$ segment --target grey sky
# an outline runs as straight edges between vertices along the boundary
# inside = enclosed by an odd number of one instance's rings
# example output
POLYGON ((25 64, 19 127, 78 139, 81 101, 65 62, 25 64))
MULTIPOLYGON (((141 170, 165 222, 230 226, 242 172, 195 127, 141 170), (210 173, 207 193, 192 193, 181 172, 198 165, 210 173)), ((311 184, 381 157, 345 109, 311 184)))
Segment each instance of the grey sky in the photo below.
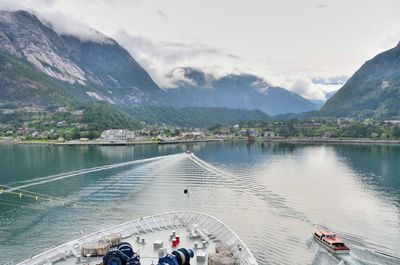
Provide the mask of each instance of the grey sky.
POLYGON ((400 41, 400 0, 394 0, 203 0, 199 1, 189 0, 29 0, 14 1, 9 0, 0 0, 0 6, 4 8, 28 8, 55 23, 61 25, 63 31, 84 32, 82 23, 119 40, 152 75, 156 82, 165 87, 172 86, 174 81, 165 77, 174 67, 185 66, 200 67, 208 71, 219 75, 231 72, 250 72, 261 76, 274 85, 279 85, 299 93, 309 98, 323 99, 325 94, 340 87, 340 85, 320 81, 326 78, 349 76, 366 61, 378 53, 394 46, 400 41), (312 82, 318 78, 319 82, 312 82))

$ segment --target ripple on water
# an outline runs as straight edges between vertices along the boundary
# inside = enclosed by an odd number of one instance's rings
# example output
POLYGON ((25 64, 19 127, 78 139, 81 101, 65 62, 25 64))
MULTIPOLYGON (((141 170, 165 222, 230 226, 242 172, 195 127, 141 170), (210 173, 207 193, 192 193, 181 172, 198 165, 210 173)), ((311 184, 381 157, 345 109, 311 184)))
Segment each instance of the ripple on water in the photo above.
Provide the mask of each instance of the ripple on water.
POLYGON ((294 150, 295 154, 280 151, 272 160, 269 153, 264 163, 262 153, 256 163, 248 166, 249 162, 221 160, 216 167, 213 161, 206 161, 196 156, 179 155, 169 156, 119 166, 107 165, 97 171, 85 169, 14 183, 14 186, 37 183, 41 181, 63 177, 59 180, 28 187, 35 191, 61 196, 73 202, 99 205, 108 211, 48 205, 43 203, 35 204, 46 210, 35 210, 28 208, 8 209, 1 215, 0 255, 14 253, 22 241, 27 256, 80 236, 80 231, 87 233, 145 215, 174 210, 195 210, 207 212, 226 222, 245 241, 261 264, 382 264, 387 265, 400 264, 396 259, 377 252, 394 253, 400 250, 394 243, 399 230, 398 211, 379 197, 369 184, 364 186, 359 180, 359 173, 349 168, 347 159, 335 156, 335 152, 329 148, 320 149, 313 147, 312 152, 306 148, 294 150), (311 230, 317 224, 333 228, 352 248, 351 255, 338 259, 328 253, 311 239, 311 230), (339 192, 343 199, 333 203, 327 198, 339 192), (328 187, 334 187, 335 192, 314 190, 324 184, 328 187), (315 162, 318 155, 326 159, 315 162), (366 227, 375 230, 362 233, 366 227), (388 230, 392 233, 379 235, 388 230), (182 192, 188 188, 188 195, 182 192), (25 238, 37 238, 32 241, 25 238))

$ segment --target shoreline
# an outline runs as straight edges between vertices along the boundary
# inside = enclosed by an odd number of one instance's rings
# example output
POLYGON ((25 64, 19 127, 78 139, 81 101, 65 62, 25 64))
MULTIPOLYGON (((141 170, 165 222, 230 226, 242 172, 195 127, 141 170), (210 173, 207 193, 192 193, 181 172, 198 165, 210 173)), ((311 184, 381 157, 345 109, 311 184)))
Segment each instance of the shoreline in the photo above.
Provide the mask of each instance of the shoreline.
MULTIPOLYGON (((33 144, 55 146, 123 146, 146 145, 188 144, 199 143, 234 142, 248 142, 248 139, 237 139, 231 138, 229 139, 215 139, 193 140, 158 141, 148 141, 122 142, 109 142, 87 141, 74 141, 68 142, 46 141, 32 141, 8 140, 0 139, 0 144, 33 144)), ((379 139, 359 138, 333 139, 335 138, 301 138, 293 137, 291 138, 274 138, 267 140, 258 139, 253 142, 264 143, 287 143, 310 144, 344 144, 377 145, 400 145, 400 140, 390 139, 383 140, 379 139)))
POLYGON ((110 142, 88 141, 78 141, 80 140, 67 142, 47 141, 31 141, 9 140, 0 140, 0 144, 27 144, 57 146, 123 146, 146 145, 157 145, 180 144, 198 143, 209 142, 223 142, 223 139, 207 139, 203 140, 186 140, 164 141, 165 142, 159 141, 147 141, 121 142, 110 142))
POLYGON ((292 138, 280 138, 272 139, 268 141, 264 141, 266 142, 287 143, 297 143, 320 144, 327 144, 325 143, 334 144, 360 144, 381 145, 400 145, 400 139, 397 140, 393 139, 380 140, 376 139, 362 138, 347 138, 343 139, 327 138, 300 138, 294 137, 292 138))

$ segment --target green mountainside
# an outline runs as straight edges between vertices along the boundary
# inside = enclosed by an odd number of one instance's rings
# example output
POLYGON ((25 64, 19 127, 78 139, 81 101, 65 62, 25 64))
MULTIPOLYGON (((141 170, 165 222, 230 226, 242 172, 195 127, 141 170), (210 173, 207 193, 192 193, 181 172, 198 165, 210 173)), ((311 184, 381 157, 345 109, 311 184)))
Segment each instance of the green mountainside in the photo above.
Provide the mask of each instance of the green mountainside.
POLYGON ((86 103, 74 103, 70 105, 65 105, 61 107, 58 105, 50 105, 46 107, 40 106, 20 106, 14 103, 0 103, 0 136, 17 136, 29 139, 39 138, 44 139, 51 139, 55 140, 62 136, 65 140, 76 139, 83 137, 95 138, 99 137, 101 132, 108 129, 126 129, 135 130, 143 128, 146 125, 162 125, 198 128, 211 127, 217 125, 229 125, 241 123, 265 121, 269 120, 269 116, 259 111, 238 110, 208 107, 196 107, 180 108, 147 106, 127 108, 121 105, 117 106, 103 102, 90 102, 86 103))
POLYGON ((183 127, 209 127, 217 124, 230 125, 245 122, 253 122, 269 120, 270 117, 266 114, 257 110, 248 110, 232 109, 213 107, 184 107, 180 108, 168 107, 141 106, 131 108, 126 111, 139 120, 152 124, 161 123, 183 127))
POLYGON ((129 129, 138 129, 141 127, 137 119, 126 113, 120 110, 120 109, 113 105, 105 103, 92 103, 84 105, 82 108, 83 111, 82 122, 87 125, 90 131, 102 131, 108 129, 118 129, 122 128, 129 129))
POLYGON ((400 42, 396 47, 379 54, 364 64, 346 83, 335 95, 330 98, 318 113, 318 115, 325 116, 350 117, 362 118, 365 117, 400 117, 400 42))
POLYGON ((45 105, 51 102, 60 102, 70 99, 72 95, 67 93, 68 89, 65 89, 68 85, 63 82, 48 76, 42 72, 36 69, 33 65, 26 61, 0 51, 0 92, 2 101, 18 101, 41 105, 45 105))

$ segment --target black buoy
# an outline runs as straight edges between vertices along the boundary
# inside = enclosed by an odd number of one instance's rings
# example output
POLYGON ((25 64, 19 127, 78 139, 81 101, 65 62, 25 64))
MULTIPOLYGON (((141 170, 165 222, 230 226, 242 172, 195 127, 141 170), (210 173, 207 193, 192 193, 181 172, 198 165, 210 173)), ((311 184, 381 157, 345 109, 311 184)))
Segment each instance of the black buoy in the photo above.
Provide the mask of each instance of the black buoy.
POLYGON ((188 190, 186 189, 184 189, 184 194, 187 194, 188 192, 188 190))

